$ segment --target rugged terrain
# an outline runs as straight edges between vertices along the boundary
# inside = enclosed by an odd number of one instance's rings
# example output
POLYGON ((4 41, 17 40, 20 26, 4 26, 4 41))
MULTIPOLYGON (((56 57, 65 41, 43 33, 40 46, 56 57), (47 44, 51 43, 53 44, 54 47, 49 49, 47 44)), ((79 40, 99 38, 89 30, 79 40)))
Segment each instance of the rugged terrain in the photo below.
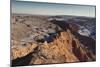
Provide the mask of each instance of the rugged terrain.
POLYGON ((31 65, 36 64, 43 64, 60 63, 77 62, 82 62, 95 61, 96 59, 96 52, 95 35, 92 36, 92 35, 95 31, 95 20, 94 18, 86 18, 86 16, 84 21, 83 20, 84 18, 72 17, 66 18, 62 16, 58 17, 44 16, 23 15, 15 14, 16 15, 12 15, 11 30, 11 55, 12 65, 15 66, 31 65), (94 30, 91 32, 92 29, 87 27, 90 25, 91 27, 93 26, 93 28, 94 30), (91 22, 94 25, 91 25, 89 23, 91 22), (77 23, 76 19, 77 18, 78 18, 77 20, 79 20, 77 23), (82 20, 83 22, 81 22, 82 20))

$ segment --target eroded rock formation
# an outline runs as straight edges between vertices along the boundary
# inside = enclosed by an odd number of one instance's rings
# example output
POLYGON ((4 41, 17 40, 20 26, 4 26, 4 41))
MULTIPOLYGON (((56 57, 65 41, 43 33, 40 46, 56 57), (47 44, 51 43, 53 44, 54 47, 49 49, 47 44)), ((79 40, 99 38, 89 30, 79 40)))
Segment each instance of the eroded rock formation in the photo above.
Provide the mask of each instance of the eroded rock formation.
MULTIPOLYGON (((27 45, 23 48, 18 48, 20 47, 14 48, 12 48, 12 59, 13 63, 11 64, 15 65, 24 65, 24 61, 23 64, 21 63, 23 62, 18 62, 18 60, 21 61, 19 60, 23 58, 22 57, 24 58, 23 60, 23 61, 26 60, 25 62, 27 62, 27 60, 25 58, 28 58, 27 56, 30 55, 31 52, 31 56, 32 56, 30 61, 28 61, 28 66, 29 65, 34 64, 41 64, 56 63, 60 63, 71 62, 88 61, 92 61, 96 60, 96 57, 94 53, 80 42, 79 39, 76 38, 75 35, 74 35, 69 31, 71 30, 66 30, 68 31, 63 31, 59 33, 61 34, 57 34, 56 38, 54 38, 53 42, 47 43, 46 41, 40 45, 41 44, 33 43, 27 43, 27 45)), ((91 45, 90 43, 89 45, 91 45)))

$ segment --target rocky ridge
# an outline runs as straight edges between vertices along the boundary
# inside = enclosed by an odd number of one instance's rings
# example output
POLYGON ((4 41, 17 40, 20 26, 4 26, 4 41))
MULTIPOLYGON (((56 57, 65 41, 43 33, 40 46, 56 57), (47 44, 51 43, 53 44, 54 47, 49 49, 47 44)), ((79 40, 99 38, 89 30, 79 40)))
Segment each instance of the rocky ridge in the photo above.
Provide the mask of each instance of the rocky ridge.
POLYGON ((11 54, 12 66, 18 66, 38 64, 43 64, 60 63, 76 62, 80 62, 95 61, 96 59, 96 50, 95 35, 95 19, 91 20, 93 19, 86 18, 87 20, 81 18, 77 19, 77 17, 75 20, 75 17, 70 20, 69 21, 67 20, 72 18, 64 17, 66 19, 61 18, 57 18, 53 17, 49 18, 49 16, 36 16, 26 15, 28 16, 20 15, 14 15, 12 16, 11 35, 11 54), (91 33, 92 35, 94 37, 91 37, 91 33), (94 29, 93 31, 90 30, 94 29), (93 28, 90 27, 94 26, 93 27, 93 28), (66 21, 64 20, 67 19, 66 21), (85 23, 87 24, 84 24, 85 23))
POLYGON ((28 63, 26 59, 23 59, 23 61, 27 62, 27 65, 36 64, 41 64, 56 63, 60 63, 71 62, 75 62, 84 61, 82 62, 91 61, 95 61, 96 57, 95 54, 93 54, 91 50, 88 49, 81 43, 80 42, 71 32, 70 30, 66 30, 68 31, 63 31, 59 33, 61 34, 57 34, 56 38, 54 38, 53 42, 47 43, 46 40, 43 44, 39 45, 33 42, 34 43, 29 43, 25 44, 25 47, 23 49, 21 48, 22 49, 18 48, 19 49, 12 48, 12 61, 13 61, 12 65, 21 65, 25 65, 25 63, 23 64, 23 62, 19 62, 18 63, 18 59, 20 61, 20 58, 21 60, 24 56, 24 58, 28 58, 27 56, 31 53, 30 57, 31 56, 30 62, 29 60, 28 63))

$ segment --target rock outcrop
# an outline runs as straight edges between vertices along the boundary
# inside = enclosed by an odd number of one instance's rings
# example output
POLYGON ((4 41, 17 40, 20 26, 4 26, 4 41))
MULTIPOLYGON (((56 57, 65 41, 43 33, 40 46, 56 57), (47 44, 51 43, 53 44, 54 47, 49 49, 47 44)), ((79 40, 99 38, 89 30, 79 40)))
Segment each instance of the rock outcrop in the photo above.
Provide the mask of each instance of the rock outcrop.
POLYGON ((11 60, 16 59, 22 57, 28 54, 33 51, 35 50, 33 49, 37 47, 37 45, 32 43, 31 43, 27 43, 22 46, 16 45, 18 46, 13 46, 11 53, 12 53, 11 59, 13 59, 11 60))
MULTIPOLYGON (((20 62, 21 57, 28 58, 25 56, 32 52, 32 57, 30 61, 28 61, 28 65, 35 64, 43 64, 56 63, 60 63, 73 62, 77 62, 81 61, 84 62, 88 61, 92 61, 96 60, 96 57, 94 53, 80 42, 75 36, 76 35, 74 35, 69 31, 71 30, 66 30, 68 31, 63 31, 59 33, 61 34, 57 34, 56 38, 54 38, 53 42, 47 43, 46 41, 40 45, 41 44, 33 43, 30 44, 29 42, 24 48, 17 49, 17 48, 12 49, 12 60, 14 61, 18 59, 19 59, 20 62)), ((19 64, 19 65, 23 64, 17 61, 17 63, 13 63, 13 65, 19 64)), ((90 43, 89 45, 91 45, 90 43)))

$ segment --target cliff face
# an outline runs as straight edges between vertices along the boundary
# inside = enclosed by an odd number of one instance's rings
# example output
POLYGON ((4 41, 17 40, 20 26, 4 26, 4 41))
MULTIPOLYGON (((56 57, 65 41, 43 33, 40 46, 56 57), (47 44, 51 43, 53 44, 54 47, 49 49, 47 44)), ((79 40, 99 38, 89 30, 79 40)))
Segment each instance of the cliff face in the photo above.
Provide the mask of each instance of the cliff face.
MULTIPOLYGON (((23 61, 25 60, 25 62, 26 62, 29 64, 27 65, 34 64, 39 64, 54 63, 59 63, 72 62, 85 61, 83 62, 88 61, 92 61, 96 60, 96 57, 94 53, 89 49, 81 43, 80 42, 70 31, 71 30, 67 30, 67 31, 60 32, 53 41, 54 42, 47 43, 46 41, 40 45, 35 43, 30 43, 32 44, 28 43, 22 50, 22 48, 18 49, 20 48, 14 49, 16 48, 12 48, 12 56, 13 60, 12 58, 13 63, 11 64, 16 65, 16 64, 19 65, 25 65, 23 64, 20 62, 19 63, 20 59, 24 58, 23 61), (27 60, 26 59, 28 55, 31 55, 30 61, 27 62, 27 60)), ((90 43, 89 45, 91 45, 90 43)))

